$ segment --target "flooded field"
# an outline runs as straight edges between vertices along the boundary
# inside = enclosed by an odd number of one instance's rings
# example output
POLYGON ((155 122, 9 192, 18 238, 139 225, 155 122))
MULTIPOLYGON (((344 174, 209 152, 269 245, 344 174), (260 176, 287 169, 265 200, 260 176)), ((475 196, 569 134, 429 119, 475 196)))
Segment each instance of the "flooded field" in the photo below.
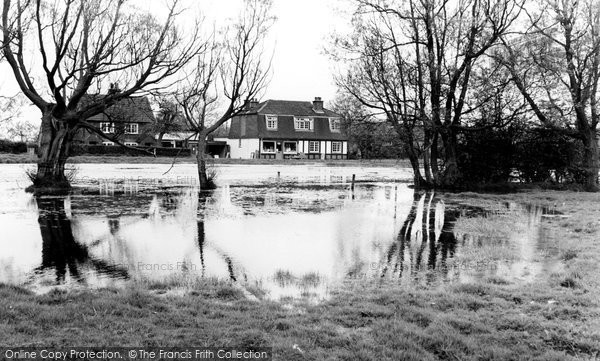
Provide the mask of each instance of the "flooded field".
POLYGON ((433 193, 416 193, 409 187, 410 173, 409 169, 303 166, 224 165, 217 167, 219 188, 213 192, 200 192, 195 184, 194 165, 178 165, 165 175, 168 165, 109 165, 90 164, 78 166, 72 194, 62 197, 35 197, 22 191, 27 184, 23 165, 1 165, 0 192, 3 201, 0 207, 0 282, 24 286, 40 293, 52 288, 121 287, 133 282, 153 287, 185 285, 201 277, 228 279, 242 286, 260 286, 271 299, 292 298, 325 299, 331 288, 349 280, 375 282, 390 281, 409 286, 434 287, 441 284, 468 281, 479 278, 494 278, 509 282, 529 282, 559 266, 543 254, 547 251, 542 220, 545 211, 537 206, 511 203, 497 205, 493 210, 464 205, 461 201, 433 193), (496 217, 511 225, 496 237, 482 236, 473 217, 496 217), (354 173, 357 181, 353 191, 349 183, 354 173), (454 224, 460 219, 464 227, 457 231, 454 224))

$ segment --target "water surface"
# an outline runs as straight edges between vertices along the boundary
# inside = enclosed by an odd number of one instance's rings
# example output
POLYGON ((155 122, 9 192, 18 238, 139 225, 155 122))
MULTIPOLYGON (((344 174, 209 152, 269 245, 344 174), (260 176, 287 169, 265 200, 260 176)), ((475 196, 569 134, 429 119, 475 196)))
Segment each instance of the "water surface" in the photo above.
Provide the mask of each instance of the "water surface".
POLYGON ((409 169, 301 166, 225 166, 219 168, 220 188, 210 193, 202 192, 194 185, 194 165, 176 166, 171 174, 161 175, 169 165, 131 165, 81 165, 75 184, 79 187, 71 194, 63 197, 34 197, 21 191, 25 182, 21 166, 0 165, 4 175, 0 187, 4 202, 0 207, 0 282, 21 285, 42 292, 54 287, 120 287, 132 282, 148 284, 185 284, 186 280, 208 277, 227 279, 241 285, 257 285, 266 290, 269 298, 326 298, 330 289, 349 280, 373 282, 390 281, 404 285, 434 287, 441 284, 491 277, 501 277, 511 282, 530 282, 554 265, 538 255, 545 246, 541 208, 514 204, 501 205, 500 211, 521 220, 521 230, 503 240, 502 247, 512 249, 511 257, 478 260, 476 255, 491 242, 473 234, 457 234, 453 226, 457 218, 486 215, 487 210, 468 207, 436 193, 415 193, 408 185, 409 169), (352 173, 361 181, 352 191, 349 183, 352 173))

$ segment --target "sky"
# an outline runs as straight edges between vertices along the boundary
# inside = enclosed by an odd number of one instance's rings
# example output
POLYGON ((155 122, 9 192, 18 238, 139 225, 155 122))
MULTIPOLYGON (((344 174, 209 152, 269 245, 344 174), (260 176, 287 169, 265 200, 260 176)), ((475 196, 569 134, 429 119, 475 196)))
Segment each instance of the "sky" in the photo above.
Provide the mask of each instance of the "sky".
MULTIPOLYGON (((348 8, 349 0, 305 0, 301 1, 287 0, 273 0, 272 13, 276 20, 269 33, 265 45, 269 57, 272 53, 272 73, 270 81, 261 100, 271 99, 312 101, 317 95, 327 103, 335 97, 336 89, 334 82, 335 65, 324 51, 330 45, 331 33, 348 31, 349 13, 341 9, 348 8)), ((206 21, 213 22, 217 25, 234 16, 242 4, 242 0, 189 0, 183 13, 184 21, 191 21, 198 12, 202 13, 206 21)), ((8 95, 19 90, 12 78, 8 75, 10 71, 7 64, 0 64, 0 94, 8 95)), ((141 2, 139 8, 146 8, 157 15, 164 14, 164 0, 132 0, 141 2)), ((23 109, 21 118, 37 121, 41 115, 37 109, 31 106, 23 109)))
MULTIPOLYGON (((335 65, 329 58, 325 51, 330 44, 331 35, 335 32, 347 32, 349 28, 350 16, 347 10, 350 0, 272 0, 272 14, 277 18, 270 30, 266 42, 267 56, 272 55, 272 77, 263 99, 300 100, 313 100, 317 95, 327 102, 333 99, 336 93, 334 81, 335 65)), ((203 12, 207 22, 215 21, 217 24, 228 16, 232 16, 244 1, 238 0, 190 0, 194 2, 189 7, 197 7, 203 12)))

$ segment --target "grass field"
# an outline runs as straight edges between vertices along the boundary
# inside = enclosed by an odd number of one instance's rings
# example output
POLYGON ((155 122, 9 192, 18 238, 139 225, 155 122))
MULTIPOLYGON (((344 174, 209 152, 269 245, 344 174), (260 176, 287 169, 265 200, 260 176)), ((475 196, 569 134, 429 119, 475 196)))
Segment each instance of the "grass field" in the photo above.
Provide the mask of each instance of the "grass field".
MULTIPOLYGON (((273 346, 277 360, 592 360, 600 358, 600 194, 567 192, 537 191, 507 195, 463 194, 446 195, 470 204, 487 207, 506 201, 539 203, 561 213, 562 217, 544 217, 546 234, 556 251, 553 256, 565 264, 562 270, 530 283, 514 283, 504 280, 492 279, 431 289, 401 287, 396 284, 371 282, 351 282, 335 290, 331 299, 318 305, 293 301, 277 303, 260 299, 261 290, 249 290, 259 298, 245 296, 235 285, 214 280, 199 281, 182 293, 152 285, 125 289, 105 289, 94 291, 56 291, 43 295, 35 295, 23 289, 11 286, 0 286, 0 346, 7 346, 273 346)), ((482 217, 475 229, 493 238, 498 220, 482 217)), ((476 227, 464 221, 462 227, 476 227)))

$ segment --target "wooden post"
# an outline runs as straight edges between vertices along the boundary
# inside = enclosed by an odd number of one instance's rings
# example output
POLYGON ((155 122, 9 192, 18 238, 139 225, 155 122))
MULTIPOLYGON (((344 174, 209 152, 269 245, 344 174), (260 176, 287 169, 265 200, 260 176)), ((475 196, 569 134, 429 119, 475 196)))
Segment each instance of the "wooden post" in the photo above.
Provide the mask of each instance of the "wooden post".
POLYGON ((278 171, 277 174, 277 179, 279 182, 280 178, 280 171, 278 171))
POLYGON ((355 179, 355 174, 352 174, 351 190, 354 191, 355 179))

